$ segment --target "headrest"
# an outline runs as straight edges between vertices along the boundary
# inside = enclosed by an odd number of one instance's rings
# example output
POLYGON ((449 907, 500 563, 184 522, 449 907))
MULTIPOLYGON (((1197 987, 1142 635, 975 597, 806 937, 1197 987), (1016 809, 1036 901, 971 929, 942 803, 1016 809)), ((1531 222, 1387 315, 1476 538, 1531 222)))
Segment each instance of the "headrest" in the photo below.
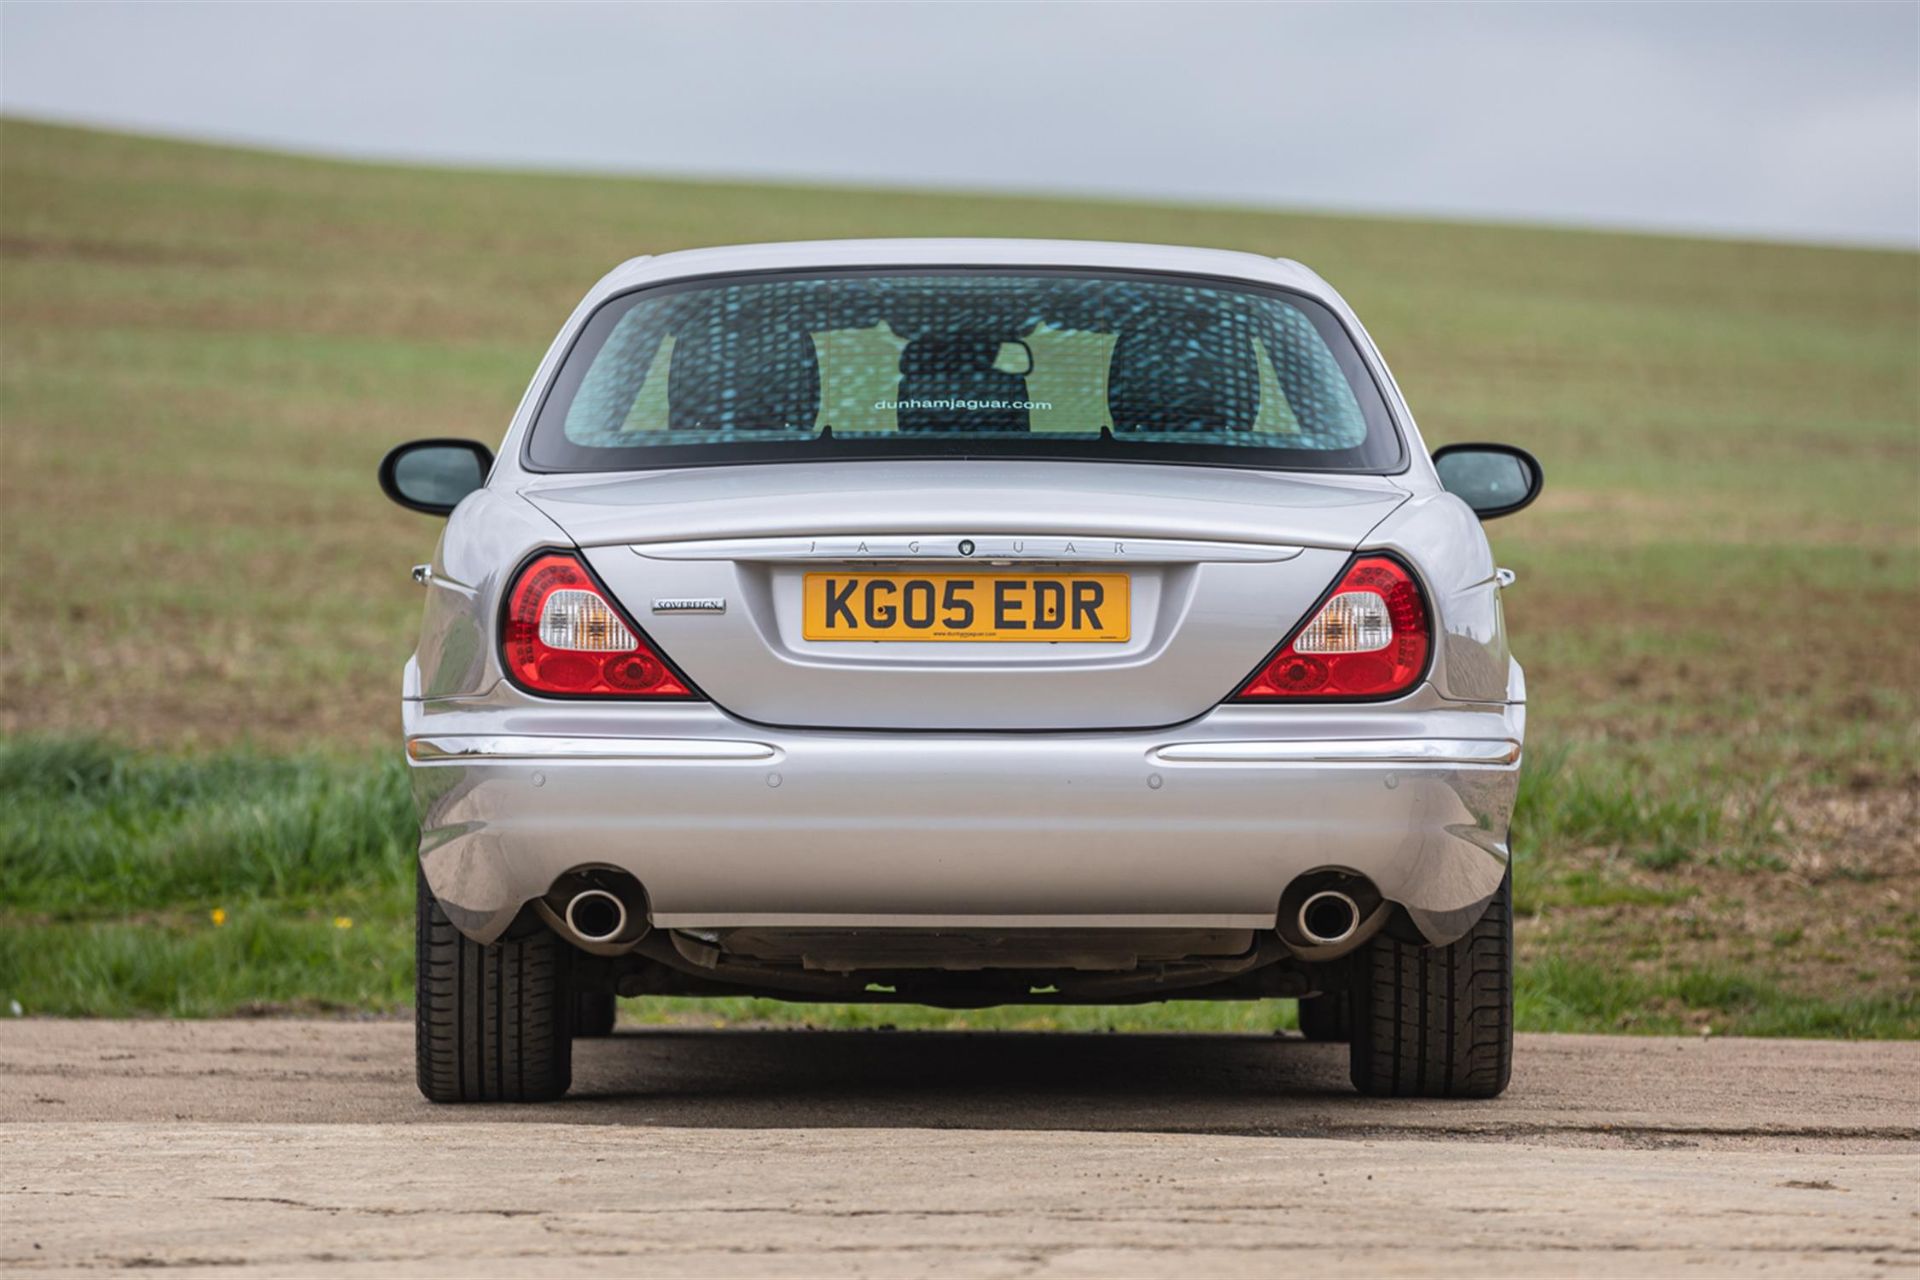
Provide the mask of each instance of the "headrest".
POLYGON ((1108 407, 1115 432, 1146 430, 1173 431, 1250 430, 1257 419, 1260 397, 1259 365, 1251 328, 1232 315, 1161 314, 1145 316, 1124 329, 1115 343, 1108 372, 1108 407))
POLYGON ((675 430, 716 431, 741 430, 812 430, 820 412, 821 386, 817 351, 811 334, 804 329, 767 327, 722 327, 710 325, 676 335, 669 368, 668 387, 669 426, 675 430))
POLYGON ((996 336, 974 333, 932 335, 916 339, 905 346, 900 357, 900 369, 904 377, 939 376, 945 374, 979 374, 993 371, 1004 341, 996 336))
POLYGON ((996 367, 1007 341, 994 331, 965 331, 925 335, 908 343, 900 355, 898 426, 902 432, 937 431, 1025 432, 1030 429, 1025 373, 1011 373, 996 367))

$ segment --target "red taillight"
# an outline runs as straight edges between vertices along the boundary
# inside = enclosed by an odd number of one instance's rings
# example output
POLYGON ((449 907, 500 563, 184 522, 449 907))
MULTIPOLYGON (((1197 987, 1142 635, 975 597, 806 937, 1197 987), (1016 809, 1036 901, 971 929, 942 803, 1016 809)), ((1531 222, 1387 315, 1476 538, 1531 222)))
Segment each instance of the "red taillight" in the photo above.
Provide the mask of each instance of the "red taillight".
POLYGON ((1397 560, 1384 556, 1367 556, 1354 561, 1326 603, 1233 695, 1238 700, 1380 698, 1406 692, 1420 679, 1426 667, 1431 642, 1429 617, 1421 592, 1410 572, 1397 560))
POLYGON ((691 697, 691 689, 677 677, 624 614, 602 593, 581 563, 571 555, 555 553, 540 556, 523 567, 510 590, 501 642, 506 669, 517 683, 532 691, 552 694, 644 698, 691 697))

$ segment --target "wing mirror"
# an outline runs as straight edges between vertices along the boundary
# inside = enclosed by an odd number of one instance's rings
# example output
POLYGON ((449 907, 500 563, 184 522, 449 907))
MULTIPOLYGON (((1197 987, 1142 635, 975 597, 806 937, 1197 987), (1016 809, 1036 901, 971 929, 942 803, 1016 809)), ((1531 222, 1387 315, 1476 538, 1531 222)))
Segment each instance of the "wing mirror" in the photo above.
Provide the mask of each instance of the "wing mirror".
POLYGON ((443 438, 413 441, 396 446, 381 461, 378 474, 381 490, 394 502, 409 509, 433 515, 447 515, 464 497, 483 486, 494 460, 491 449, 475 441, 443 438))
POLYGON ((1476 443, 1447 445, 1433 453, 1433 461, 1443 487, 1466 502, 1483 521, 1519 511, 1535 500, 1543 488, 1543 473, 1539 462, 1526 450, 1510 445, 1476 443))

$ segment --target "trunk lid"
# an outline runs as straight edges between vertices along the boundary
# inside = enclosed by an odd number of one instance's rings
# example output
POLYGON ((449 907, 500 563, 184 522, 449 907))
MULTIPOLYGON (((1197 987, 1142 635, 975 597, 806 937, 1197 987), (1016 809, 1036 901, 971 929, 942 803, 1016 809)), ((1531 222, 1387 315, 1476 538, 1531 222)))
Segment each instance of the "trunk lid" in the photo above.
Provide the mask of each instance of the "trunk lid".
POLYGON ((1389 479, 1153 465, 943 460, 755 465, 608 475, 539 476, 523 493, 579 544, 596 573, 664 652, 716 703, 747 720, 791 726, 942 730, 1093 730, 1170 724, 1197 717, 1231 693, 1326 590, 1365 534, 1408 496, 1389 479), (1079 643, 1048 640, 809 639, 809 574, 875 576, 896 587, 919 581, 1036 584, 1124 576, 1126 639, 1079 643))

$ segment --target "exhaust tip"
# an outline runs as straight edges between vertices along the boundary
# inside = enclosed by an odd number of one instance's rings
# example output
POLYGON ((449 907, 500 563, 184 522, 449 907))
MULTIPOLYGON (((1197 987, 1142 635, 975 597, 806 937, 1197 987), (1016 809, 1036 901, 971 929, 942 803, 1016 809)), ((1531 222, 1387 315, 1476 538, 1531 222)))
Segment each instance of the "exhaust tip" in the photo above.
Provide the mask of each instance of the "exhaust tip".
POLYGON ((589 888, 576 893, 567 903, 564 916, 567 927, 579 938, 590 943, 610 943, 625 931, 628 919, 627 907, 618 896, 603 889, 589 888))
POLYGON ((1335 890, 1321 890, 1303 899, 1297 914, 1297 923, 1302 936, 1309 942, 1317 946, 1337 945, 1351 939, 1361 923, 1361 914, 1357 902, 1346 893, 1335 890))

